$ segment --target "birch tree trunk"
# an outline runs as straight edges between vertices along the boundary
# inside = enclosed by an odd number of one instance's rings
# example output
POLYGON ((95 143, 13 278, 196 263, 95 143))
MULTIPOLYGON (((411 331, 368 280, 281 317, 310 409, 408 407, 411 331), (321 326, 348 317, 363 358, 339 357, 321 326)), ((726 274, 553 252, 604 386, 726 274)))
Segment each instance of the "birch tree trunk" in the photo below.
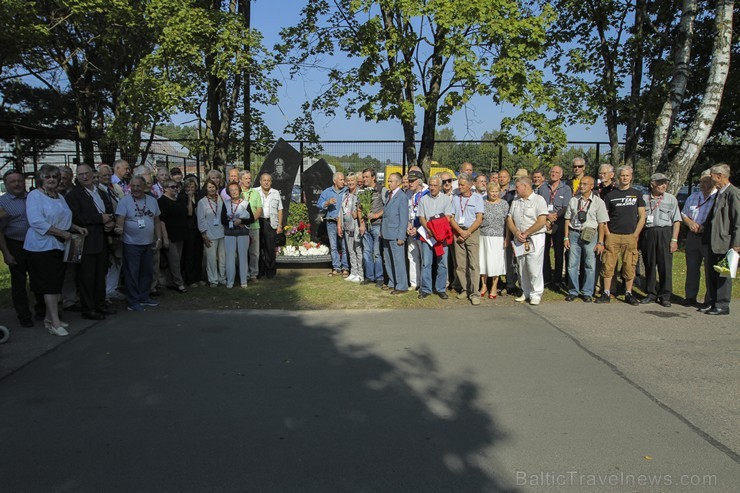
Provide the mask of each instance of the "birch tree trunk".
POLYGON ((673 75, 670 84, 668 98, 664 103, 656 122, 650 164, 651 174, 655 172, 665 160, 665 149, 671 134, 676 118, 685 95, 689 75, 689 66, 691 51, 694 35, 694 22, 697 11, 697 0, 682 0, 682 13, 673 57, 674 61, 673 75))
POLYGON ((674 194, 679 190, 696 160, 709 135, 719 110, 725 83, 729 72, 734 5, 734 0, 718 0, 715 23, 717 31, 713 46, 711 63, 707 85, 702 101, 693 120, 680 144, 678 151, 668 166, 668 172, 672 179, 669 191, 674 194))

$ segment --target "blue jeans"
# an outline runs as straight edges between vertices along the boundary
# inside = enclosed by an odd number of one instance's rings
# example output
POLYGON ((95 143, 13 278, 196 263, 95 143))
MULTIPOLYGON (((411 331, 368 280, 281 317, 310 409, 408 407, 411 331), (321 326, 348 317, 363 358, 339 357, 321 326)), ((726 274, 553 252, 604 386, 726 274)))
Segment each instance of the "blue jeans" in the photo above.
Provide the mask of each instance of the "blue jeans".
POLYGON ((326 223, 332 261, 332 267, 334 271, 345 270, 349 270, 348 261, 346 252, 339 252, 340 245, 343 244, 337 233, 338 227, 336 222, 327 220, 326 223))
POLYGON ((579 283, 579 276, 581 259, 582 255, 584 259, 584 282, 582 287, 584 296, 593 296, 595 277, 595 255, 594 248, 598 238, 594 238, 590 243, 583 242, 579 231, 570 230, 569 234, 570 252, 568 266, 568 274, 570 281, 569 295, 578 296, 581 292, 581 287, 579 283))
POLYGON ((381 253, 380 248, 380 224, 372 224, 366 231, 363 237, 363 244, 364 248, 363 255, 363 261, 365 269, 365 278, 371 281, 383 281, 383 270, 381 253))
POLYGON ((438 257, 435 256, 434 248, 422 240, 422 263, 421 286, 420 291, 423 293, 431 293, 433 284, 435 288, 433 292, 440 293, 445 292, 447 279, 447 268, 448 246, 444 245, 444 250, 442 255, 438 257), (432 282, 433 265, 436 261, 437 271, 436 282, 432 282))
POLYGON ((150 299, 150 290, 153 273, 154 254, 153 245, 136 245, 123 243, 122 249, 123 261, 122 270, 124 274, 128 305, 131 306, 150 299))
POLYGON ((386 264, 386 269, 389 279, 388 286, 400 291, 407 291, 409 287, 406 266, 405 244, 399 245, 396 240, 384 240, 384 248, 383 252, 386 264))

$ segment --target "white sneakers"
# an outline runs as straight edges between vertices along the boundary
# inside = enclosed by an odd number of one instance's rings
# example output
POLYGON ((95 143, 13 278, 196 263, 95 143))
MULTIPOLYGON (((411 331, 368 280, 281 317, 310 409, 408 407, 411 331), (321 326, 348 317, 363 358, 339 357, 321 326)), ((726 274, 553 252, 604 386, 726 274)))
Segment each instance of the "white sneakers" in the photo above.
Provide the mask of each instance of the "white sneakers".
POLYGON ((514 299, 516 300, 513 301, 518 302, 524 302, 527 298, 523 293, 522 295, 514 299))
POLYGON ((352 274, 351 274, 343 280, 347 281, 356 283, 359 283, 363 281, 363 278, 360 276, 352 274))
POLYGON ((530 305, 539 305, 542 298, 533 296, 532 297, 530 301, 530 305))

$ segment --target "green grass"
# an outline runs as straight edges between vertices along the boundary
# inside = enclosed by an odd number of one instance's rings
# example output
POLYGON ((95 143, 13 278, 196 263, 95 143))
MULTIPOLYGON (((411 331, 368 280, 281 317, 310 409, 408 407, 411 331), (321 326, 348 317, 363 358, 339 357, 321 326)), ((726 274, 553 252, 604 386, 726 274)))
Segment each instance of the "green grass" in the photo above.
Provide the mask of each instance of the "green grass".
MULTIPOLYGON (((236 287, 232 289, 203 287, 191 289, 184 296, 170 290, 165 290, 165 295, 161 299, 165 308, 178 309, 278 309, 305 310, 336 309, 373 309, 382 308, 393 309, 433 307, 471 306, 467 300, 456 300, 453 295, 445 302, 434 295, 419 301, 416 291, 400 296, 391 296, 388 291, 382 291, 373 285, 363 286, 334 277, 327 277, 328 269, 279 269, 276 279, 252 283, 246 290, 236 287)), ((680 253, 674 257, 673 276, 673 291, 676 296, 683 297, 686 271, 684 254, 680 253)), ((3 262, 0 266, 0 308, 7 309, 12 307, 10 291, 10 278, 7 266, 3 262)), ((510 297, 501 297, 496 300, 482 299, 482 306, 493 305, 503 305, 513 303, 510 297)), ((546 290, 543 298, 546 302, 563 300, 563 293, 546 290)), ((740 298, 740 282, 734 282, 733 287, 733 298, 740 298)), ((703 282, 698 299, 704 296, 703 282)))

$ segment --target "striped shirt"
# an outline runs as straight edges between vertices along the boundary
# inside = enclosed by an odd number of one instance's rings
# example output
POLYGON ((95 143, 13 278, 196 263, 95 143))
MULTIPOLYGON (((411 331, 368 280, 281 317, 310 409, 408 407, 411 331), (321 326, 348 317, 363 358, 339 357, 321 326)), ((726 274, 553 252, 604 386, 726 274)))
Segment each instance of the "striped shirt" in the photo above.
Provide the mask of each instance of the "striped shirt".
POLYGON ((10 193, 6 193, 0 197, 0 209, 4 210, 7 215, 0 220, 0 231, 4 234, 6 238, 18 241, 24 241, 26 236, 26 232, 29 228, 29 225, 26 213, 26 201, 27 195, 25 191, 21 197, 14 196, 10 193))

